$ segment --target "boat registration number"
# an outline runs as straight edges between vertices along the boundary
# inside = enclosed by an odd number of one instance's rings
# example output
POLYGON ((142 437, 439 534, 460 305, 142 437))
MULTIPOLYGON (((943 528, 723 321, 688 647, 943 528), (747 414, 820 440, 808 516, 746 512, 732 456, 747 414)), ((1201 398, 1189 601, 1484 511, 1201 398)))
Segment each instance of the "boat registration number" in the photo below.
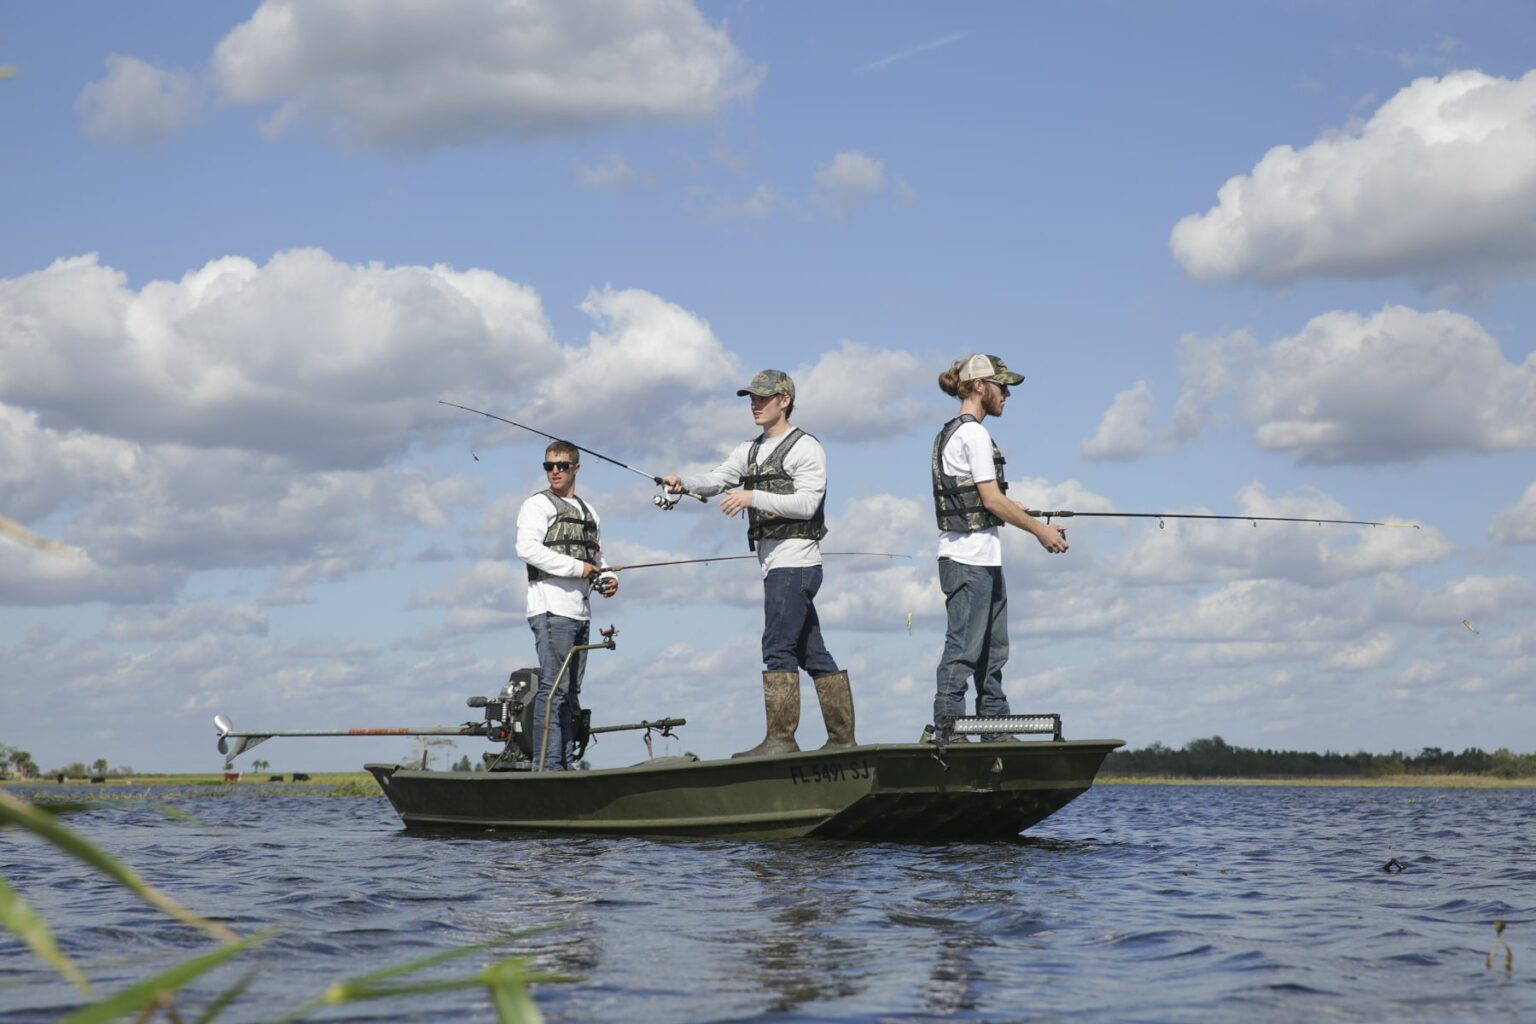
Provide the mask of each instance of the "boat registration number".
POLYGON ((792 783, 796 785, 871 778, 871 769, 866 759, 826 762, 790 767, 789 772, 792 783))

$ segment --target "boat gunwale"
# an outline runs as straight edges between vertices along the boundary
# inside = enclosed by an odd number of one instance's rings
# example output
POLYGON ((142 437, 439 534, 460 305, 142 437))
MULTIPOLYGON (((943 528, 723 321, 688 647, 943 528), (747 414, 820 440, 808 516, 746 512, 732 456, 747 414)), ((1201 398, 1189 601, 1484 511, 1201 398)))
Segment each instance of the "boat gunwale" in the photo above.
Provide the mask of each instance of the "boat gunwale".
MULTIPOLYGON (((747 767, 787 764, 798 762, 823 762, 836 758, 866 754, 938 756, 938 747, 928 743, 868 744, 831 750, 814 749, 742 758, 731 757, 693 760, 653 759, 633 765, 575 771, 536 772, 529 770, 499 771, 440 771, 415 768, 401 764, 367 763, 363 768, 377 777, 380 773, 392 778, 453 780, 541 782, 548 783, 625 775, 696 771, 705 767, 720 766, 747 767)), ((1126 742, 1119 739, 1070 740, 974 742, 948 745, 943 754, 944 760, 968 760, 980 754, 1027 756, 1107 748, 1106 755, 1126 742)))
POLYGON ((642 818, 588 819, 578 822, 568 818, 550 819, 497 819, 444 815, 402 814, 402 820, 411 825, 441 825, 451 827, 473 826, 490 829, 531 830, 550 832, 572 831, 594 833, 626 832, 641 830, 686 830, 700 827, 715 828, 722 826, 784 826, 798 823, 825 821, 840 812, 837 808, 805 808, 792 810, 700 816, 684 818, 642 818))

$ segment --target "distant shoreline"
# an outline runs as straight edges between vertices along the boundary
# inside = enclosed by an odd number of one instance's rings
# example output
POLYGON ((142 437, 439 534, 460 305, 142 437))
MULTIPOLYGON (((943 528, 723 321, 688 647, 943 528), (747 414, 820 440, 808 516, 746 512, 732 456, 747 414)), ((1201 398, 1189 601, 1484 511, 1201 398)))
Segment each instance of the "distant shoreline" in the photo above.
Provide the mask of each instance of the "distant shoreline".
POLYGON ((1395 774, 1386 776, 1354 777, 1205 777, 1201 778, 1185 777, 1122 776, 1102 775, 1095 780, 1095 785, 1249 786, 1254 787, 1271 786, 1406 788, 1536 788, 1536 778, 1528 777, 1506 778, 1494 776, 1461 774, 1395 774))
MULTIPOLYGON (((1459 788, 1536 788, 1536 777, 1505 778, 1485 775, 1455 774, 1396 774, 1383 776, 1357 777, 1201 777, 1100 775, 1093 784, 1101 786, 1227 786, 1272 787, 1291 786, 1320 787, 1420 788, 1454 789, 1459 788)), ((221 774, 144 774, 124 778, 112 777, 101 783, 90 783, 86 778, 72 778, 62 785, 77 787, 106 788, 174 786, 245 787, 282 787, 286 789, 324 789, 337 786, 376 786, 368 772, 351 772, 312 772, 306 780, 293 781, 290 773, 284 773, 281 782, 271 773, 244 772, 238 780, 225 780, 221 774)), ((29 780, 11 779, 0 780, 0 786, 20 786, 39 789, 57 788, 61 785, 51 776, 29 780)))
POLYGON ((373 783, 372 775, 363 771, 337 772, 309 772, 304 779, 294 780, 291 773, 245 771, 235 780, 226 779, 222 773, 161 774, 147 773, 121 777, 111 776, 96 784, 85 777, 69 777, 61 784, 53 774, 25 780, 14 778, 0 779, 0 786, 20 786, 42 788, 65 786, 99 788, 159 786, 275 786, 314 788, 361 783, 373 783))

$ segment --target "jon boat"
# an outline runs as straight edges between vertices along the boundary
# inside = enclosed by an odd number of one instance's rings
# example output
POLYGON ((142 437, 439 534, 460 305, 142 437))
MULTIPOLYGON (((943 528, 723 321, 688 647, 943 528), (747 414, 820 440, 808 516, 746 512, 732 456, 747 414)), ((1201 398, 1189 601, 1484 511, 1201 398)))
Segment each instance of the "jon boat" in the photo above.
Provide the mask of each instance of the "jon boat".
POLYGON ((486 772, 425 771, 394 765, 366 764, 408 828, 764 839, 805 837, 879 841, 983 841, 1009 838, 1045 819, 1089 788, 1105 756, 1121 744, 1118 740, 956 743, 940 754, 934 744, 882 744, 733 759, 657 758, 632 767, 566 772, 486 772))
MULTIPOLYGON (((228 719, 218 715, 219 749, 230 759, 272 736, 407 735, 478 735, 506 745, 478 771, 441 771, 395 764, 366 764, 408 829, 763 839, 794 838, 925 842, 990 841, 1010 838, 1041 821, 1089 789, 1105 757, 1123 743, 1116 739, 1066 741, 1057 714, 959 718, 919 743, 868 745, 706 761, 692 755, 652 758, 630 767, 548 772, 532 769, 532 699, 538 670, 520 668, 498 696, 469 698, 470 706, 485 708, 485 720, 455 727, 235 732, 228 719)), ((589 729, 590 734, 643 729, 648 753, 653 731, 668 735, 685 720, 673 718, 589 729)), ((588 647, 613 647, 611 634, 588 647)))

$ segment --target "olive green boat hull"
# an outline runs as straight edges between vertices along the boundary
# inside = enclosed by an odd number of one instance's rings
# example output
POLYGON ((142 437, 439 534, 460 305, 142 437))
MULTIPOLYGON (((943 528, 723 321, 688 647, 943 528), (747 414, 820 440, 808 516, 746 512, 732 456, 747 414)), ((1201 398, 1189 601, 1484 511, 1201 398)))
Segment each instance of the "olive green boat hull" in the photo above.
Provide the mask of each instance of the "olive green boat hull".
POLYGON ((1088 789, 1106 755, 1122 743, 1118 740, 952 744, 940 758, 929 744, 874 745, 715 761, 664 759, 624 768, 552 773, 422 771, 394 765, 367 764, 407 828, 761 839, 807 837, 880 841, 983 841, 1009 838, 1038 823, 1088 789))

